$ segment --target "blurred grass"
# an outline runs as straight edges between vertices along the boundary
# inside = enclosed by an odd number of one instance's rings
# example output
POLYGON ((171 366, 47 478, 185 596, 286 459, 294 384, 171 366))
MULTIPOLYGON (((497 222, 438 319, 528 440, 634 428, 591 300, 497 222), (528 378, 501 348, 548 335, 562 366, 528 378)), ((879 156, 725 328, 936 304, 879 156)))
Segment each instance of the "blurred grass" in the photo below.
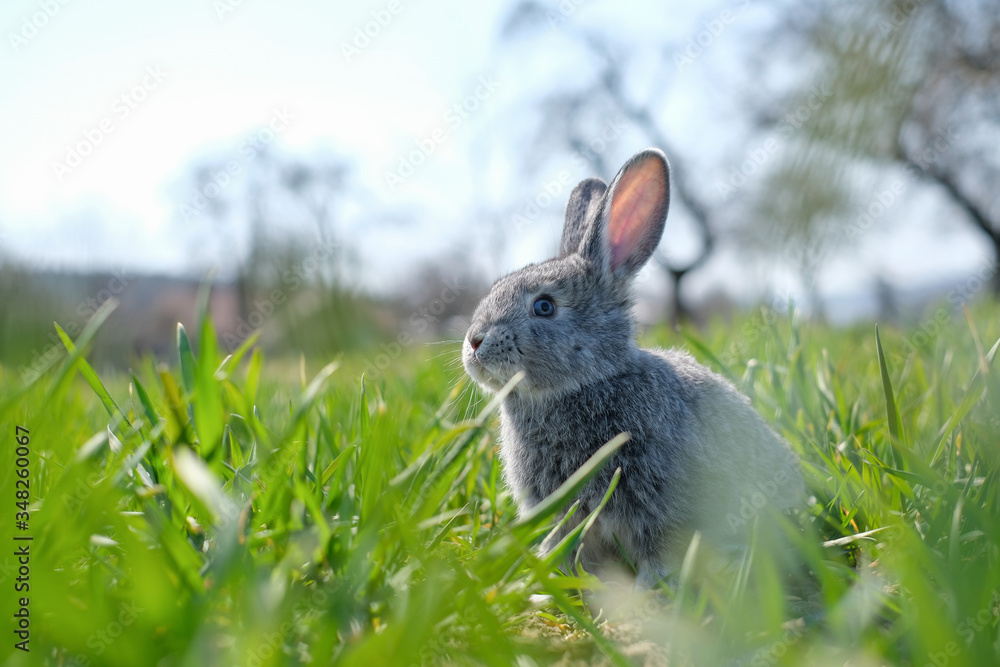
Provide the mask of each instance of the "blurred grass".
MULTIPOLYGON (((735 564, 722 568, 693 546, 682 570, 657 596, 634 596, 628 588, 563 574, 534 552, 569 492, 519 522, 500 477, 494 415, 475 399, 447 351, 413 344, 376 377, 360 381, 367 360, 349 356, 321 368, 276 366, 248 344, 224 359, 209 319, 202 317, 197 336, 178 330, 178 362, 168 369, 146 358, 130 374, 97 374, 86 361, 98 322, 67 344, 68 356, 27 388, 5 367, 0 376, 0 431, 5 439, 0 497, 14 496, 13 438, 16 424, 30 429, 31 654, 15 650, 9 632, 0 652, 7 665, 42 665, 549 664, 829 665, 998 665, 1000 384, 991 361, 1000 332, 1000 307, 981 302, 966 319, 958 314, 915 346, 912 332, 866 326, 843 331, 763 312, 700 332, 650 331, 650 342, 683 344, 740 384, 764 416, 789 438, 801 456, 813 503, 791 522, 756 516, 752 547, 735 564)), ((12 619, 16 573, 11 522, 4 520, 0 541, 3 617, 12 619)), ((570 554, 580 540, 577 532, 560 550, 570 554)))
MULTIPOLYGON (((46 273, 0 260, 0 364, 26 382, 66 354, 52 326, 55 319, 71 337, 76 337, 99 306, 111 298, 121 305, 112 313, 108 325, 99 331, 87 353, 92 365, 103 373, 129 368, 136 354, 152 354, 161 359, 176 359, 176 346, 170 335, 178 319, 197 333, 197 283, 191 279, 141 275, 46 273)), ((220 348, 231 352, 251 334, 260 334, 259 345, 269 353, 327 357, 342 353, 371 352, 376 342, 395 334, 392 310, 376 299, 337 282, 299 279, 302 268, 292 258, 285 258, 274 270, 289 277, 283 283, 279 277, 244 285, 239 276, 215 289, 213 311, 223 322, 216 322, 220 348)))

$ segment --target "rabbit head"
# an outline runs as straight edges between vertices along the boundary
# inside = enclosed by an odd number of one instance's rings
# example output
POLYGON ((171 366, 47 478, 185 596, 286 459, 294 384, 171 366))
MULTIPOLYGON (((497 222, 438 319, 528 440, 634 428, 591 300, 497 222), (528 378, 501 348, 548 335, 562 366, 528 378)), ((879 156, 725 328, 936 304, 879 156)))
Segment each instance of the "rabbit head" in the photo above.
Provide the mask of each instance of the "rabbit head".
POLYGON ((661 151, 650 148, 633 156, 622 168, 608 187, 598 179, 585 179, 571 192, 558 256, 542 263, 529 265, 498 280, 477 308, 463 345, 463 362, 469 375, 488 392, 498 391, 520 370, 526 376, 513 391, 523 398, 554 397, 614 374, 634 346, 634 325, 630 289, 632 280, 653 253, 662 236, 669 203, 670 169, 661 151))

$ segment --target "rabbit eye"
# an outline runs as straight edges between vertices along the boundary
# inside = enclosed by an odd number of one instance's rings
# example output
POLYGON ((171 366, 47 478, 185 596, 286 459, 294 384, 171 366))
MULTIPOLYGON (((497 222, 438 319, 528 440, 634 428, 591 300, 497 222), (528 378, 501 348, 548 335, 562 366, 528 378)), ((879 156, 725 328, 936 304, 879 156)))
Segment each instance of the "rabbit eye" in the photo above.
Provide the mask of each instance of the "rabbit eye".
POLYGON ((540 296, 533 302, 533 315, 541 317, 552 317, 555 313, 555 305, 553 300, 547 296, 540 296))

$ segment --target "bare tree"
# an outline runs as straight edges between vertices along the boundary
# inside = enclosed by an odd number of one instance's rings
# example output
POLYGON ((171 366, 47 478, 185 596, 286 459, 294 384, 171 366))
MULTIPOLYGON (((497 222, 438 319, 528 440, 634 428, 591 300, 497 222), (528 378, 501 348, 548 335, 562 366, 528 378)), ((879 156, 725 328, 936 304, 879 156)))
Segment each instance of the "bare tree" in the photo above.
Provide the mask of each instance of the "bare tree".
POLYGON ((258 291, 279 284, 290 265, 313 253, 316 248, 324 248, 323 257, 337 259, 309 272, 310 281, 320 284, 336 283, 345 255, 336 230, 336 206, 344 195, 348 170, 346 163, 337 158, 311 159, 279 155, 266 148, 252 154, 226 155, 201 163, 191 171, 190 185, 183 191, 196 193, 180 205, 180 213, 190 225, 192 218, 206 219, 226 246, 236 273, 236 281, 244 316, 258 291), (237 239, 243 239, 244 247, 237 245, 237 239))
MULTIPOLYGON (((916 23, 912 31, 915 46, 923 50, 923 75, 897 135, 895 157, 941 189, 959 208, 990 245, 996 262, 1000 262, 1000 143, 1000 2, 951 3, 935 0, 928 3, 922 13, 910 19, 916 23)), ((994 270, 993 288, 1000 295, 1000 272, 994 270)))
MULTIPOLYGON (((599 109, 621 116, 630 127, 644 135, 649 143, 662 149, 669 155, 671 166, 671 206, 680 205, 692 220, 701 240, 696 256, 682 262, 670 259, 659 252, 654 259, 669 278, 672 296, 671 316, 674 323, 691 315, 683 297, 682 286, 685 278, 708 260, 714 250, 716 235, 712 208, 689 180, 685 160, 661 126, 661 119, 655 114, 656 99, 637 100, 630 96, 623 83, 630 65, 629 60, 605 35, 577 27, 567 22, 561 26, 585 48, 595 67, 588 68, 592 73, 584 83, 574 88, 563 88, 544 97, 541 102, 543 118, 535 145, 567 150, 585 159, 596 173, 606 180, 614 175, 617 165, 609 164, 603 152, 592 150, 592 138, 599 135, 599 109)), ((514 7, 506 22, 505 35, 509 37, 523 33, 538 33, 540 28, 548 27, 553 18, 553 11, 532 0, 527 0, 514 7)), ((673 66, 672 62, 663 51, 663 64, 673 66)))
MULTIPOLYGON (((759 131, 787 134, 780 156, 765 172, 760 187, 746 193, 751 201, 751 238, 764 239, 760 248, 802 258, 799 270, 808 286, 825 258, 849 245, 872 222, 865 210, 882 212, 889 204, 874 198, 872 184, 885 170, 904 169, 919 188, 936 188, 956 205, 957 219, 981 232, 996 258, 1000 259, 1000 163, 1000 7, 996 2, 949 3, 943 0, 904 2, 886 0, 877 3, 807 2, 788 8, 786 19, 760 37, 771 53, 796 57, 811 66, 801 68, 798 81, 783 95, 767 90, 754 91, 747 100, 756 111, 759 131), (788 132, 788 109, 807 109, 792 132, 788 132), (806 103, 820 91, 819 104, 806 103)), ((779 58, 770 66, 787 67, 787 61, 779 58)))

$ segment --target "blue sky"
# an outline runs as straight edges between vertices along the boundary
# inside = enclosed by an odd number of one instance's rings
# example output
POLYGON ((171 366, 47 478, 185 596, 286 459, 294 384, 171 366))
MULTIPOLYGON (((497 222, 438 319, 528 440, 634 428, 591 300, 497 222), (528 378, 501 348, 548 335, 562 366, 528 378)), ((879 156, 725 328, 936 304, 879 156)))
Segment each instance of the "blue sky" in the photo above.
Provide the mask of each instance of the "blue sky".
MULTIPOLYGON (((478 214, 500 202, 537 193, 565 167, 575 181, 588 175, 568 162, 524 180, 517 168, 533 113, 526 103, 551 83, 552 72, 573 70, 573 52, 555 28, 545 39, 549 52, 518 53, 518 43, 502 44, 498 31, 511 3, 385 1, 346 3, 185 0, 169 3, 8 0, 1 5, 0 108, 6 130, 0 136, 0 249, 43 267, 86 268, 117 266, 156 272, 198 271, 234 252, 223 238, 207 242, 198 221, 182 225, 177 206, 189 196, 178 190, 195 161, 233 150, 274 126, 274 143, 286 152, 341 154, 352 162, 356 181, 382 205, 420 212, 410 226, 376 230, 358 207, 344 214, 344 232, 370 272, 358 282, 378 286, 405 265, 455 249, 478 233, 478 214), (400 187, 389 188, 385 175, 429 138, 434 152, 400 187), (474 113, 456 124, 449 110, 475 96, 490 81, 493 87, 474 113), (81 146, 88 154, 66 170, 71 151, 81 146)), ((737 80, 741 28, 763 19, 758 7, 743 0, 707 3, 565 1, 570 20, 604 26, 650 57, 650 72, 638 67, 637 88, 656 81, 652 66, 665 44, 679 51, 727 10, 735 17, 692 64, 676 73, 662 99, 663 120, 691 168, 710 184, 754 147, 743 143, 730 90, 754 83, 737 80)), ((974 235, 955 228, 935 234, 933 215, 941 202, 914 194, 914 201, 893 210, 891 232, 874 228, 856 249, 831 264, 823 278, 824 291, 833 294, 864 290, 868 277, 857 267, 882 262, 892 280, 948 280, 972 268, 984 255, 974 235)), ((499 270, 544 257, 555 243, 564 198, 548 207, 538 223, 511 236, 508 253, 494 262, 499 270)), ((695 291, 747 291, 746 271, 730 270, 739 259, 723 250, 692 284, 695 291)), ((757 266, 755 276, 780 291, 793 283, 785 269, 757 266)), ((685 233, 668 227, 668 243, 684 245, 685 233)), ((619 162, 644 145, 624 146, 619 162)))

